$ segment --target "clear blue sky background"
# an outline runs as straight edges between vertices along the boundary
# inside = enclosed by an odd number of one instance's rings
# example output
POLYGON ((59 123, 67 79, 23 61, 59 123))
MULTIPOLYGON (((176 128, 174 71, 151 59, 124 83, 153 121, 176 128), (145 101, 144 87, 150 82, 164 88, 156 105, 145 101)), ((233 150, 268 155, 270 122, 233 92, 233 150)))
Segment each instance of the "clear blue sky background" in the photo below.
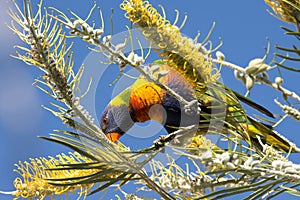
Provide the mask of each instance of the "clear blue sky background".
MULTIPOLYGON (((49 105, 50 98, 46 95, 31 85, 34 80, 39 74, 36 68, 27 66, 21 62, 8 56, 15 53, 13 46, 21 43, 3 23, 11 21, 6 12, 10 2, 0 1, 0 116, 0 190, 7 191, 13 190, 13 181, 17 175, 13 172, 14 164, 20 161, 25 161, 29 158, 52 155, 53 156, 62 152, 67 153, 70 149, 38 139, 37 135, 46 136, 55 129, 63 129, 64 127, 52 114, 42 109, 41 105, 49 105)), ((211 38, 214 44, 217 45, 219 36, 223 39, 224 43, 220 50, 226 55, 226 59, 241 66, 246 66, 250 60, 256 57, 263 57, 267 43, 266 37, 270 38, 273 53, 275 44, 280 44, 284 46, 290 46, 296 41, 283 35, 284 31, 278 27, 285 24, 266 13, 268 7, 263 0, 257 1, 240 1, 236 0, 224 1, 212 0, 208 1, 190 0, 185 1, 179 0, 161 0, 152 2, 157 8, 158 2, 163 5, 170 20, 173 21, 175 14, 174 10, 178 9, 181 14, 188 13, 188 20, 181 32, 193 38, 200 29, 203 39, 208 32, 213 22, 217 24, 211 38)), ((109 17, 111 13, 110 8, 114 8, 114 34, 125 30, 125 24, 128 24, 119 7, 119 1, 113 0, 109 1, 98 0, 97 4, 101 6, 106 22, 106 32, 109 33, 109 17)), ((252 98, 275 113, 281 113, 279 108, 273 102, 273 98, 281 98, 281 94, 265 86, 256 85, 251 94, 252 98)), ((93 1, 68 0, 61 1, 57 0, 45 0, 44 5, 53 6, 63 11, 69 8, 80 16, 85 17, 93 5, 93 1)), ((106 85, 115 79, 117 73, 107 73, 102 83, 101 90, 96 93, 96 103, 90 106, 96 109, 96 115, 98 116, 111 97, 111 89, 106 85)), ((291 120, 287 120, 275 129, 300 145, 299 124, 291 120)), ((236 81, 231 70, 223 69, 222 74, 223 81, 230 87, 245 94, 245 90, 240 82, 236 81)), ((86 58, 90 52, 81 41, 76 40, 75 49, 75 65, 80 66, 86 58)), ((284 86, 292 89, 299 94, 300 89, 297 83, 297 74, 283 70, 284 74, 284 86)), ((300 163, 299 155, 292 155, 293 161, 300 163)), ((297 198, 289 195, 283 195, 277 199, 284 197, 291 199, 297 198)), ((9 196, 0 195, 0 200, 12 198, 9 196)), ((276 75, 276 70, 269 74, 272 80, 276 75)), ((97 199, 101 197, 97 194, 87 199, 97 199)), ((122 142, 129 144, 125 137, 122 142)), ((38 1, 33 0, 34 6, 38 1)), ((273 59, 271 53, 269 60, 273 59)))

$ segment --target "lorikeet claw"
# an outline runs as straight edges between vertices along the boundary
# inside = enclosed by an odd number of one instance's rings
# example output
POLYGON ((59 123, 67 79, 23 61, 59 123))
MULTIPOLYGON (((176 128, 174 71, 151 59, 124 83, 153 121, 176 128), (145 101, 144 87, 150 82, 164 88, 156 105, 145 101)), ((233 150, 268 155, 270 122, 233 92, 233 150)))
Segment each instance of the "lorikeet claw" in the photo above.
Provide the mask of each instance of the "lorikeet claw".
POLYGON ((196 114, 200 115, 201 110, 200 106, 201 104, 197 101, 199 100, 193 100, 189 102, 189 104, 184 106, 184 109, 185 113, 189 115, 196 114))

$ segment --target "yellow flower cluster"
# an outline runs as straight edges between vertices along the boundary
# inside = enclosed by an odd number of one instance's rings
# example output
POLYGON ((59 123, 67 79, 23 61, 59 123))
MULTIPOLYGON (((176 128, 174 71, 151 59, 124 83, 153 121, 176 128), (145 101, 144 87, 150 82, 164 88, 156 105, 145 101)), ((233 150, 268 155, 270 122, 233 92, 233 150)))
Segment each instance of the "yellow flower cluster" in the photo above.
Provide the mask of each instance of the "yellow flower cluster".
POLYGON ((85 176, 90 175, 99 171, 99 169, 75 170, 49 170, 55 168, 59 165, 70 164, 76 164, 84 162, 91 162, 91 160, 87 158, 82 156, 78 153, 70 153, 70 155, 57 155, 55 159, 54 157, 49 157, 49 159, 44 158, 34 159, 30 159, 30 163, 26 162, 19 162, 16 172, 20 174, 22 178, 15 178, 14 184, 16 191, 12 194, 16 197, 14 199, 23 198, 29 199, 39 197, 39 199, 43 199, 48 196, 59 195, 64 194, 73 193, 79 190, 81 195, 86 195, 88 191, 94 184, 77 184, 66 186, 61 186, 53 185, 51 179, 61 179, 65 178, 70 179, 73 177, 81 177, 85 176), (49 179, 51 182, 50 184, 49 179))
POLYGON ((193 137, 191 142, 188 146, 189 151, 195 155, 200 155, 204 152, 208 150, 213 152, 213 150, 218 150, 219 148, 203 135, 198 135, 194 137, 193 137))
POLYGON ((300 1, 298 0, 265 0, 265 1, 273 10, 277 15, 280 20, 290 23, 293 23, 298 24, 300 20, 300 1))
POLYGON ((173 67, 182 74, 193 85, 197 85, 199 83, 208 83, 215 82, 218 78, 217 70, 214 69, 211 61, 208 55, 204 55, 199 51, 199 47, 192 39, 182 36, 178 27, 171 24, 168 20, 161 16, 158 12, 148 1, 136 0, 124 0, 121 4, 121 9, 126 11, 125 17, 138 26, 145 37, 156 45, 156 48, 161 52, 160 56, 164 57, 167 61, 169 66, 173 67))

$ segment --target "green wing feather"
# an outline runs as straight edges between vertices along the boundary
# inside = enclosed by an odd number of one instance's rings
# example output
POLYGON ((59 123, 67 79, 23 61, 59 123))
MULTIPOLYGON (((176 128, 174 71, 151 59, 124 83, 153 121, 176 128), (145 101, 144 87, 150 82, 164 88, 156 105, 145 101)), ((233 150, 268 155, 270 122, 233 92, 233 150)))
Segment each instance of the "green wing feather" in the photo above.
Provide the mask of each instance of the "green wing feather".
MULTIPOLYGON (((244 108, 241 104, 240 101, 245 103, 270 117, 274 117, 272 113, 265 108, 236 92, 226 87, 220 83, 215 83, 206 85, 206 89, 204 93, 202 87, 198 92, 197 98, 201 104, 203 104, 201 108, 204 108, 205 113, 205 117, 206 123, 210 123, 209 119, 212 120, 219 120, 220 122, 224 122, 224 126, 229 129, 237 133, 243 137, 247 141, 251 144, 261 149, 262 147, 259 142, 259 138, 264 144, 266 143, 274 147, 279 150, 282 150, 286 152, 290 150, 294 152, 300 152, 296 145, 291 142, 287 139, 278 133, 270 126, 257 121, 249 116, 247 114, 244 108), (224 109, 227 111, 224 114, 224 109), (208 108, 210 108, 208 112, 208 108)), ((209 127, 208 126, 201 126, 203 127, 209 127)))

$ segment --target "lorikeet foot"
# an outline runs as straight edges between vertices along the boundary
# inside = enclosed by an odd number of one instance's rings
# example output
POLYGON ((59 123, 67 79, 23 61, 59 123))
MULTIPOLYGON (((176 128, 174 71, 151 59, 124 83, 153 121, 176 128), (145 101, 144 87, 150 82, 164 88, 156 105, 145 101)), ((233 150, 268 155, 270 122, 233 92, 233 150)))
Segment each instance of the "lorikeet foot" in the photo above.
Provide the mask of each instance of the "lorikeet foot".
POLYGON ((186 114, 191 115, 196 114, 200 115, 201 110, 201 106, 200 108, 201 104, 197 101, 199 100, 193 100, 189 102, 189 104, 184 106, 184 110, 186 114))

